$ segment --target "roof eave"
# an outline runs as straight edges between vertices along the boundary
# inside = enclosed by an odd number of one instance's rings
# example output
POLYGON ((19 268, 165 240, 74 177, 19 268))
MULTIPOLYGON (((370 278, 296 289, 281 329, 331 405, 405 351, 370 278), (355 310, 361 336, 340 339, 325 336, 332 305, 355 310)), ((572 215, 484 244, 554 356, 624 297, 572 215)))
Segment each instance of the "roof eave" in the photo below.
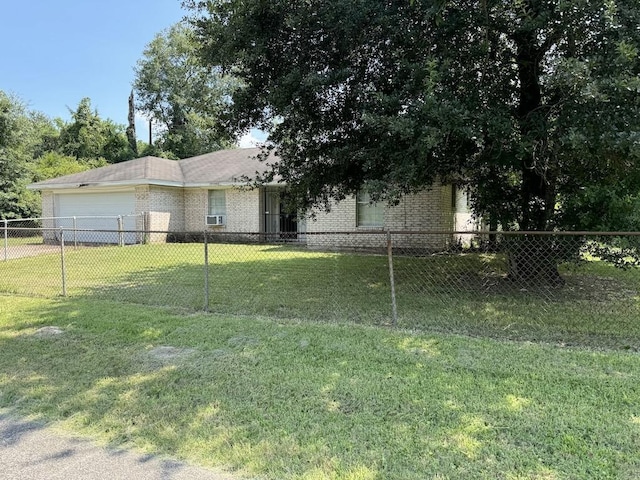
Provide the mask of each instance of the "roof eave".
MULTIPOLYGON (((220 187, 242 187, 251 188, 255 186, 253 183, 243 182, 237 182, 229 181, 227 182, 197 182, 185 183, 184 186, 186 188, 195 188, 220 187)), ((282 182, 278 182, 261 183, 259 186, 273 186, 284 185, 282 182)))
POLYGON ((41 185, 37 184, 33 184, 27 185, 27 189, 32 190, 61 190, 66 189, 89 188, 112 187, 126 186, 149 185, 173 187, 184 187, 185 185, 181 182, 161 180, 150 180, 133 180, 115 181, 95 182, 77 183, 79 182, 68 183, 46 184, 41 185))

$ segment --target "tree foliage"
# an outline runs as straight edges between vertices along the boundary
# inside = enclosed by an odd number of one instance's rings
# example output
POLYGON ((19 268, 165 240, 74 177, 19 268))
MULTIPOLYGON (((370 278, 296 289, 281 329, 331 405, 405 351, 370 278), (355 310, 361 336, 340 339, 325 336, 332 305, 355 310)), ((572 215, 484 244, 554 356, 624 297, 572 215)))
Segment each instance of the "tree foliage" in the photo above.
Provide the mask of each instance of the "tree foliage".
POLYGON ((0 91, 0 218, 4 219, 19 218, 27 218, 38 214, 40 210, 39 198, 27 190, 26 186, 31 180, 31 163, 35 157, 41 153, 46 146, 49 136, 54 128, 51 122, 40 114, 29 112, 23 102, 18 98, 0 91))
POLYGON ((192 0, 187 5, 195 14, 193 21, 204 60, 237 76, 244 86, 233 94, 233 109, 227 125, 238 133, 255 126, 266 130, 282 161, 272 167, 271 177, 278 175, 288 184, 291 197, 302 208, 329 204, 367 185, 375 199, 397 200, 400 196, 430 187, 437 181, 453 181, 469 189, 475 214, 504 229, 534 230, 600 228, 638 225, 621 212, 632 212, 640 191, 640 5, 632 0, 387 0, 320 1, 192 0), (614 215, 598 215, 614 205, 625 206, 614 215))
POLYGON ((135 98, 132 90, 128 99, 128 125, 126 131, 125 131, 128 142, 132 152, 137 156, 138 152, 138 143, 136 135, 135 118, 135 98))
POLYGON ((61 154, 54 151, 49 151, 35 160, 32 167, 32 181, 38 182, 57 177, 77 173, 91 169, 106 166, 108 162, 103 158, 84 160, 79 160, 71 156, 61 154))
POLYGON ((123 126, 115 123, 111 120, 103 120, 95 109, 91 108, 91 100, 83 97, 75 111, 70 109, 71 121, 62 125, 59 137, 59 149, 61 153, 71 156, 78 160, 95 160, 103 157, 108 163, 116 163, 134 158, 136 153, 131 147, 123 126))
POLYGON ((39 194, 25 188, 28 184, 105 165, 109 162, 116 162, 133 158, 133 154, 122 127, 109 120, 104 120, 92 109, 88 98, 82 100, 75 111, 70 109, 72 119, 69 123, 59 119, 52 120, 42 113, 29 110, 19 98, 0 91, 0 218, 26 218, 38 216, 41 210, 39 194))
POLYGON ((219 118, 223 110, 227 108, 231 92, 237 84, 233 78, 221 74, 216 68, 203 65, 195 53, 196 45, 190 28, 185 23, 178 23, 155 37, 147 46, 135 70, 134 88, 137 95, 137 108, 158 124, 160 133, 155 142, 160 150, 171 152, 180 159, 232 146, 232 138, 220 127, 219 118))

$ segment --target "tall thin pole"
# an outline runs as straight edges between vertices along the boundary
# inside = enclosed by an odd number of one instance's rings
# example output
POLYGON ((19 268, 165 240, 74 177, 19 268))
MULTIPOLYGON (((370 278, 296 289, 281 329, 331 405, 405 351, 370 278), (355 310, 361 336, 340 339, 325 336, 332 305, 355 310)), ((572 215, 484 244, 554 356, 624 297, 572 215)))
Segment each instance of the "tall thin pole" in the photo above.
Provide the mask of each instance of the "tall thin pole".
POLYGON ((62 227, 60 230, 60 236, 61 258, 61 263, 62 285, 62 296, 67 297, 66 280, 66 275, 65 252, 64 230, 62 227))
POLYGON ((204 234, 204 311, 207 312, 209 311, 209 256, 207 235, 207 231, 205 229, 204 234))
POLYGON ((74 249, 77 249, 77 217, 75 216, 73 216, 73 235, 74 245, 74 249))
POLYGON ((8 258, 8 220, 4 218, 4 261, 6 262, 8 258))
POLYGON ((118 237, 118 245, 121 247, 125 245, 123 229, 124 229, 123 224, 123 219, 122 215, 117 217, 118 237))
POLYGON ((391 234, 390 231, 387 231, 387 248, 389 271, 391 292, 392 308, 392 325, 395 326, 397 325, 398 316, 397 311, 396 295, 395 286, 395 281, 393 265, 392 244, 391 234))

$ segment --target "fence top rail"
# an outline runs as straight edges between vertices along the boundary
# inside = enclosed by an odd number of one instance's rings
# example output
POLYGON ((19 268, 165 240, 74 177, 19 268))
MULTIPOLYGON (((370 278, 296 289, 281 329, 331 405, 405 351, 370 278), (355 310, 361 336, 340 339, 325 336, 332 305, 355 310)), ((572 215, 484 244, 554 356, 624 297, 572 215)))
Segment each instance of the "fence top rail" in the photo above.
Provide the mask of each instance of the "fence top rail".
MULTIPOLYGON (((376 229, 364 230, 346 231, 329 231, 297 232, 299 236, 326 235, 385 235, 389 234, 394 235, 470 235, 485 236, 494 235, 517 236, 529 235, 548 236, 640 236, 640 231, 632 232, 619 231, 615 232, 595 231, 513 231, 463 230, 388 230, 376 229)), ((296 232, 276 232, 271 233, 261 232, 255 232, 207 231, 207 235, 271 235, 273 236, 290 233, 295 236, 296 232)), ((197 231, 192 231, 191 234, 202 233, 197 231)))
POLYGON ((151 231, 131 229, 126 230, 124 229, 101 229, 79 228, 75 228, 69 226, 65 227, 8 227, 7 231, 26 231, 49 232, 60 232, 61 230, 67 232, 83 232, 126 233, 177 233, 179 232, 157 231, 151 231))
POLYGON ((524 236, 528 235, 533 236, 640 236, 640 231, 630 232, 632 231, 492 231, 488 230, 458 231, 404 231, 392 230, 388 232, 393 235, 412 234, 443 234, 470 235, 487 236, 492 235, 515 236, 524 236))
POLYGON ((138 217, 143 214, 126 214, 124 215, 96 215, 74 216, 43 217, 22 218, 18 219, 4 219, 0 220, 6 224, 11 223, 44 220, 74 219, 102 219, 109 218, 116 219, 120 217, 138 217))
MULTIPOLYGON (((472 231, 460 230, 379 230, 359 230, 357 231, 332 231, 298 232, 298 236, 339 235, 376 235, 380 236, 389 235, 463 235, 488 236, 494 235, 499 236, 579 236, 596 237, 617 236, 640 237, 640 232, 619 231, 615 232, 605 231, 498 231, 478 230, 472 231)), ((124 229, 104 229, 74 228, 70 226, 48 227, 11 227, 6 228, 16 231, 27 231, 31 230, 44 231, 61 231, 120 232, 196 235, 219 236, 276 236, 289 233, 296 236, 296 232, 276 232, 272 233, 262 232, 230 231, 190 231, 160 230, 124 229)), ((84 218, 119 218, 115 217, 81 217, 84 218)), ((59 218, 74 218, 72 217, 55 217, 59 218)))

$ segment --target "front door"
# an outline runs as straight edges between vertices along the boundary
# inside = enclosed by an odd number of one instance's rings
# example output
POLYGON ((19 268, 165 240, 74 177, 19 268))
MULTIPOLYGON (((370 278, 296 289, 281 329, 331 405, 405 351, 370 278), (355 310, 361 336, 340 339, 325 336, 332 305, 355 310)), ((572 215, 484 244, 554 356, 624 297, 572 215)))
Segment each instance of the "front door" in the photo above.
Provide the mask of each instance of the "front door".
POLYGON ((298 236, 298 224, 296 212, 289 212, 282 196, 283 189, 276 187, 268 187, 264 189, 264 218, 265 232, 269 241, 295 241, 298 236))

